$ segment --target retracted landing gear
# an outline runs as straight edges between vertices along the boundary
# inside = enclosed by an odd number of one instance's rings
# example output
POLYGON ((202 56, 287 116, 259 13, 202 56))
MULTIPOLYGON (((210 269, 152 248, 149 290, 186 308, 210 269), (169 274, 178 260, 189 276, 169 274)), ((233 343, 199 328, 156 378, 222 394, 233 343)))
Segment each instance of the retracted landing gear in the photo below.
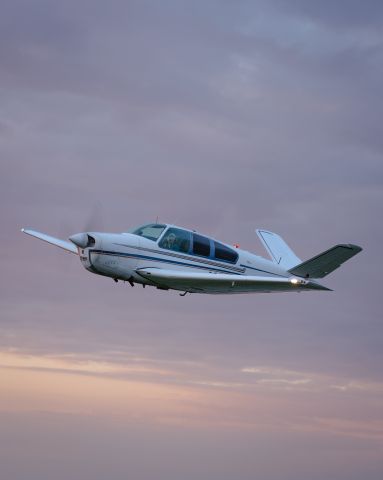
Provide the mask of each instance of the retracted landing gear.
MULTIPOLYGON (((133 283, 134 277, 132 276, 128 279, 127 278, 128 283, 132 286, 130 287, 134 287, 134 281, 133 283)), ((119 280, 117 278, 113 278, 114 282, 118 283, 119 280)), ((124 281, 125 283, 125 280, 124 281)))

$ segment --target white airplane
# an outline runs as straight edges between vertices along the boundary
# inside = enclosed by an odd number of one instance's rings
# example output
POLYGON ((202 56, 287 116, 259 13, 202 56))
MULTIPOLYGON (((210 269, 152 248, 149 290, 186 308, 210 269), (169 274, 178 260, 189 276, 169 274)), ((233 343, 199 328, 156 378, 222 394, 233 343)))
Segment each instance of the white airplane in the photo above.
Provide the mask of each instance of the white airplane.
POLYGON ((139 284, 153 286, 163 290, 172 289, 188 293, 230 294, 241 293, 280 292, 297 292, 311 290, 330 290, 317 281, 336 269, 343 263, 361 251, 361 247, 350 244, 339 244, 306 261, 302 262, 279 235, 262 229, 255 230, 270 256, 271 261, 241 249, 220 242, 191 230, 169 224, 149 223, 133 229, 127 233, 111 233, 89 232, 72 235, 68 242, 30 229, 21 229, 25 233, 78 255, 83 266, 90 272, 117 280, 127 281, 132 286, 139 284))

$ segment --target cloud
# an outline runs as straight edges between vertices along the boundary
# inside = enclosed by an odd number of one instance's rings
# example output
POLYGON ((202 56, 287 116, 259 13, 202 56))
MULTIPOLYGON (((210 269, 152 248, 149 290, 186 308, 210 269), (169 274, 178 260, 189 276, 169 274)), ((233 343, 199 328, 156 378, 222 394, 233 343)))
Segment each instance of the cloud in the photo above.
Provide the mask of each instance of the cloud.
POLYGON ((2 372, 2 382, 0 386, 1 395, 0 412, 34 415, 42 411, 53 415, 73 415, 82 417, 111 418, 115 421, 151 428, 155 426, 199 429, 264 433, 272 430, 283 434, 298 432, 314 435, 327 434, 350 438, 358 438, 380 442, 383 438, 381 410, 383 383, 365 383, 361 380, 349 380, 346 388, 338 388, 342 379, 334 377, 327 377, 310 372, 310 377, 302 377, 301 373, 288 371, 283 375, 283 369, 266 367, 245 369, 237 374, 209 365, 199 371, 193 366, 188 368, 174 360, 171 371, 163 369, 160 361, 150 367, 141 359, 136 363, 130 361, 97 360, 83 355, 28 355, 24 352, 3 352, 0 356, 0 368, 2 372), (250 370, 252 375, 262 375, 255 380, 248 379, 250 370), (373 398, 376 408, 368 407, 373 398))

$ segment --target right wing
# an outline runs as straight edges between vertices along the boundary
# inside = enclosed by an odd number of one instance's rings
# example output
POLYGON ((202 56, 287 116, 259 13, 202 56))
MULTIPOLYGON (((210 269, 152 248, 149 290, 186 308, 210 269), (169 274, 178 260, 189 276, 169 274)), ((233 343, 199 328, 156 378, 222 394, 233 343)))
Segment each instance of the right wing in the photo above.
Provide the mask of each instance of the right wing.
POLYGON ((155 284, 161 288, 170 288, 178 290, 193 292, 220 293, 270 292, 273 291, 287 291, 305 289, 329 290, 327 288, 313 282, 306 281, 282 277, 273 277, 241 275, 217 273, 187 272, 180 270, 168 270, 157 268, 143 268, 136 270, 136 273, 155 284))
POLYGON ((29 229, 22 228, 21 230, 22 232, 44 241, 48 243, 52 244, 72 253, 77 254, 78 254, 77 247, 69 241, 63 240, 50 236, 46 234, 29 229))
POLYGON ((290 269, 289 272, 294 275, 307 278, 322 278, 324 277, 342 265, 346 261, 360 252, 362 248, 356 245, 348 244, 339 244, 300 264, 290 269))

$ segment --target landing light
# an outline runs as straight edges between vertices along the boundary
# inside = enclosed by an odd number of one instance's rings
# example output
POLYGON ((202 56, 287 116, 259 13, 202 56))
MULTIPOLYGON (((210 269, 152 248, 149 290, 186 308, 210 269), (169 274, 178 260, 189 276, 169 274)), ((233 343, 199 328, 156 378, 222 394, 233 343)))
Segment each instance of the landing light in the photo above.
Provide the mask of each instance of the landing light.
POLYGON ((290 278, 289 280, 292 284, 296 285, 300 284, 298 285, 307 285, 309 282, 307 280, 295 278, 293 277, 294 278, 290 278))

